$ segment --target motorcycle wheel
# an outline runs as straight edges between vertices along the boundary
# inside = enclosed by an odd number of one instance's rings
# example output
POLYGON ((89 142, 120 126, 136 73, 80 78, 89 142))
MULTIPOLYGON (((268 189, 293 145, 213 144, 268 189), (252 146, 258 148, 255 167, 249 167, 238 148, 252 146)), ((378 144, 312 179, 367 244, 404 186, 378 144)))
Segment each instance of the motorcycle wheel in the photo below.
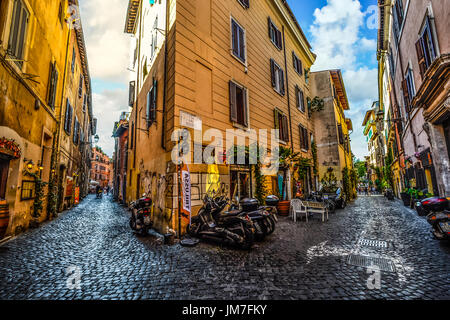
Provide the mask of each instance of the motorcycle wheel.
POLYGON ((269 233, 267 234, 269 235, 273 233, 275 231, 276 223, 272 215, 270 215, 267 219, 268 221, 271 225, 271 229, 269 233))
MULTIPOLYGON (((255 227, 256 231, 254 237, 256 241, 263 241, 267 233, 267 229, 263 222, 261 221, 257 221, 259 222, 254 222, 255 227)), ((244 233, 247 228, 244 227, 244 233)), ((246 236, 247 235, 244 235, 244 239, 246 236)))
POLYGON ((243 226, 244 231, 245 233, 244 238, 244 242, 241 247, 242 249, 247 250, 251 249, 255 240, 254 237, 254 230, 250 229, 245 226, 243 226))

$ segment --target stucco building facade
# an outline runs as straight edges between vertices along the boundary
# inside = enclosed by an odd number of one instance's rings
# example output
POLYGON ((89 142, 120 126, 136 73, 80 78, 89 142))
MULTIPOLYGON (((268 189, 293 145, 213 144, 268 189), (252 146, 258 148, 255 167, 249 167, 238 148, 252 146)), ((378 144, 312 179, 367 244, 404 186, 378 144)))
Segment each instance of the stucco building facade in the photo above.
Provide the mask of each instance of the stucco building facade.
MULTIPOLYGON (((179 140, 171 135, 177 128, 186 128, 193 138, 198 133, 204 138, 196 146, 202 150, 215 138, 202 136, 207 129, 216 129, 225 138, 227 129, 240 130, 238 135, 246 135, 253 129, 279 129, 281 145, 291 148, 306 158, 312 159, 311 141, 314 131, 314 124, 308 112, 308 102, 312 99, 310 74, 309 70, 315 59, 308 42, 286 2, 278 0, 250 1, 207 1, 167 0, 150 4, 146 1, 130 0, 128 9, 125 30, 136 44, 133 50, 130 103, 133 108, 129 122, 128 164, 126 201, 130 202, 144 192, 155 198, 155 228, 165 231, 166 226, 179 231, 177 175, 176 168, 171 159, 173 145, 179 140)), ((191 173, 193 215, 200 208, 203 196, 214 179, 224 183, 230 194, 242 198, 254 195, 255 188, 254 177, 248 165, 233 165, 225 163, 216 165, 198 164, 188 165, 191 173)), ((270 193, 279 189, 280 176, 276 173, 265 179, 270 193)), ((307 178, 301 183, 305 193, 314 187, 315 177, 309 172, 307 178)), ((294 192, 293 183, 288 175, 288 198, 294 192)), ((185 228, 182 222, 181 231, 185 228)))
POLYGON ((449 163, 448 140, 450 142, 448 113, 449 81, 448 63, 449 43, 447 37, 449 28, 448 15, 448 6, 445 1, 421 0, 416 1, 402 0, 379 0, 380 10, 380 25, 378 45, 380 98, 385 116, 385 126, 386 149, 393 147, 396 162, 394 174, 398 169, 395 179, 397 188, 402 190, 406 187, 413 187, 437 195, 449 195, 449 163))
POLYGON ((86 163, 86 152, 84 148, 93 131, 90 82, 81 24, 79 19, 75 27, 73 18, 68 10, 69 5, 78 5, 76 0, 67 1, 5 0, 0 2, 0 187, 0 202, 9 214, 3 225, 4 229, 1 236, 18 234, 28 228, 31 221, 35 224, 52 217, 57 211, 70 206, 87 192, 88 167, 86 163), (68 134, 61 133, 65 124, 68 134), (39 189, 43 189, 43 194, 39 197, 39 189), (36 210, 37 203, 41 210, 36 210))

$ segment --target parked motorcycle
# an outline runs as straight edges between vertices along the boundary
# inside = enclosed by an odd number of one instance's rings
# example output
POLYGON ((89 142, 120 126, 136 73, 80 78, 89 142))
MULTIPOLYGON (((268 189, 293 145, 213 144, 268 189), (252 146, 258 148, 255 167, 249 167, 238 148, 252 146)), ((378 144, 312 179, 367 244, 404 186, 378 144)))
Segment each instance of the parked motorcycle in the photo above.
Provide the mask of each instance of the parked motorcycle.
POLYGON ((440 240, 449 240, 450 238, 450 212, 449 210, 445 210, 442 212, 433 212, 428 215, 427 218, 428 223, 430 223, 433 228, 432 232, 435 237, 440 240))
POLYGON ((427 215, 427 222, 431 225, 433 229, 432 233, 436 238, 441 240, 450 238, 450 202, 450 198, 436 197, 431 197, 416 203, 416 207, 420 215, 427 215))
POLYGON ((417 211, 420 216, 426 216, 433 212, 440 212, 445 210, 449 208, 449 202, 448 198, 434 197, 430 197, 432 198, 427 198, 416 202, 415 205, 417 211))
POLYGON ((255 241, 262 241, 266 236, 271 234, 274 232, 277 219, 272 210, 265 206, 260 206, 257 199, 244 198, 240 202, 240 208, 235 204, 230 205, 230 210, 224 214, 239 216, 244 215, 248 215, 252 221, 254 225, 256 231, 255 236, 255 241))
POLYGON ((151 212, 152 200, 144 194, 143 197, 135 201, 130 204, 131 214, 130 220, 129 222, 131 229, 138 232, 142 235, 147 235, 148 231, 153 225, 152 217, 151 216, 151 212))
POLYGON ((222 212, 228 203, 228 199, 224 196, 213 198, 207 195, 203 198, 203 205, 197 216, 193 217, 190 224, 187 228, 187 232, 190 236, 197 237, 204 240, 209 240, 217 243, 239 247, 243 249, 250 249, 254 241, 255 228, 249 216, 245 214, 241 215, 227 214, 222 212))

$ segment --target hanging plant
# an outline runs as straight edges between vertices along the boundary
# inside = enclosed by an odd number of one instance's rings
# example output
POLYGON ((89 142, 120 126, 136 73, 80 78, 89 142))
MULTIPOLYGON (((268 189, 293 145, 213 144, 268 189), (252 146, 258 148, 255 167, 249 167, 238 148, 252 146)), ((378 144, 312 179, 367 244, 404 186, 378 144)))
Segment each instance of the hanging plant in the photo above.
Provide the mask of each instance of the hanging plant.
POLYGON ((336 192, 338 187, 337 184, 337 179, 334 173, 334 169, 330 166, 327 170, 327 171, 321 181, 323 192, 328 193, 334 193, 336 192))
POLYGON ((315 96, 311 102, 311 112, 319 112, 323 110, 324 110, 324 100, 316 96, 316 98, 315 96))

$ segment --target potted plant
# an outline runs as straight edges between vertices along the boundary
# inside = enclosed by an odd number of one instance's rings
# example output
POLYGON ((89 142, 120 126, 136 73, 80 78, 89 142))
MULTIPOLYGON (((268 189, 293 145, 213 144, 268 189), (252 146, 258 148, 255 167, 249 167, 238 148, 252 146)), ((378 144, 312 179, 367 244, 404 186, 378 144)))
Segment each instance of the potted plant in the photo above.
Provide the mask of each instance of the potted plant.
POLYGON ((290 200, 287 199, 286 188, 286 182, 287 174, 288 170, 290 170, 292 163, 297 161, 299 153, 295 153, 289 148, 281 146, 279 149, 279 168, 283 173, 283 177, 280 201, 279 202, 277 208, 279 214, 285 216, 289 215, 290 205, 290 200))
POLYGON ((406 188, 405 191, 400 193, 401 198, 403 202, 404 206, 409 206, 410 204, 411 199, 409 191, 409 188, 406 188))

